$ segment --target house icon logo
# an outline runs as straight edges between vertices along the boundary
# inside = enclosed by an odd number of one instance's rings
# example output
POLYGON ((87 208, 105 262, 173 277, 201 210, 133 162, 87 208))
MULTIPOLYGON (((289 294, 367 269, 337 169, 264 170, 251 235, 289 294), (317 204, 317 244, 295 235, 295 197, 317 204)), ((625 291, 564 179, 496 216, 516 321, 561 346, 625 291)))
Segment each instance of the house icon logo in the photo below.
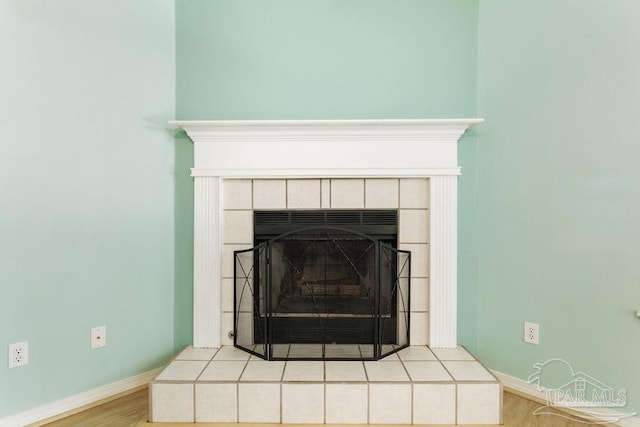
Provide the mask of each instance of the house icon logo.
POLYGON ((618 408, 626 407, 626 389, 615 389, 581 371, 575 371, 569 363, 562 359, 550 359, 543 363, 537 363, 533 365, 534 371, 528 378, 528 383, 536 386, 539 391, 544 391, 546 395, 547 405, 535 411, 535 415, 554 415, 577 419, 565 412, 556 411, 552 409, 557 408, 572 409, 580 413, 579 417, 585 418, 589 421, 606 422, 617 422, 624 418, 632 417, 636 413, 620 413, 618 408))

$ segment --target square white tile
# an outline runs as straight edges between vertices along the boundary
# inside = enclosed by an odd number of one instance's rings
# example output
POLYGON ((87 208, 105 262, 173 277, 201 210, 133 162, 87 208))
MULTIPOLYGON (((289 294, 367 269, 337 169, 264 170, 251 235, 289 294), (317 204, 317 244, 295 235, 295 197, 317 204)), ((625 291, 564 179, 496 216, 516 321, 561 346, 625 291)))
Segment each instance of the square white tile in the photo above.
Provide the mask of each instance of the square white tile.
MULTIPOLYGON (((397 353, 390 354, 379 360, 381 362, 396 361, 400 360, 397 353)), ((396 349, 399 346, 393 345, 382 345, 382 354, 386 354, 396 349)), ((365 355, 365 347, 368 351, 367 354, 373 354, 373 349, 369 346, 361 346, 361 352, 365 355)))
POLYGON ((365 384, 326 384, 326 413, 325 415, 327 424, 366 424, 368 419, 368 386, 365 384))
POLYGON ((408 330, 409 324, 410 313, 405 311, 398 311, 398 317, 396 322, 397 328, 397 333, 400 338, 403 345, 408 343, 406 341, 410 334, 408 330))
POLYGON ((223 332, 221 336, 221 343, 223 347, 233 346, 234 342, 233 341, 233 337, 230 337, 228 333, 233 332, 233 312, 223 312, 221 315, 221 327, 223 332))
POLYGON ((232 279, 223 279, 222 284, 223 288, 222 292, 223 296, 227 294, 231 294, 230 299, 232 309, 229 311, 234 312, 233 306, 234 302, 233 300, 234 285, 236 285, 237 300, 236 303, 239 304, 239 312, 253 313, 255 309, 254 295, 255 291, 254 287, 253 276, 247 278, 243 277, 235 281, 232 279))
POLYGON ((176 360, 194 360, 209 361, 215 354, 219 350, 216 348, 195 348, 191 346, 187 346, 176 358, 176 360))
POLYGON ((429 200, 430 196, 429 191, 429 184, 428 179, 415 179, 410 178, 406 179, 400 179, 400 208, 403 209, 409 208, 420 209, 429 209, 429 200))
POLYGON ((411 278, 411 299, 410 303, 412 312, 425 312, 429 311, 429 278, 411 278))
POLYGON ((412 381, 452 381, 453 379, 439 361, 405 361, 404 365, 412 381))
POLYGON ((412 345, 397 353, 401 360, 405 361, 420 360, 437 360, 435 356, 428 347, 424 346, 412 345))
POLYGON ((234 302, 233 298, 234 290, 234 279, 230 278, 225 278, 221 280, 221 308, 223 312, 234 312, 234 302))
POLYGON ((254 333, 254 317, 252 313, 246 313, 242 312, 240 313, 236 313, 235 319, 237 320, 238 325, 237 329, 236 342, 237 344, 247 348, 255 344, 254 333))
POLYGON ((412 345, 424 346, 428 344, 429 334, 429 318, 428 313, 420 312, 413 312, 409 315, 411 315, 410 333, 411 341, 410 341, 412 345))
POLYGON ((447 370, 448 370, 455 380, 462 381, 496 381, 492 374, 488 371, 477 361, 441 361, 447 370))
POLYGON ((411 424, 412 418, 412 414, 411 385, 395 384, 369 384, 369 423, 374 424, 411 424))
MULTIPOLYGON (((409 289, 409 279, 401 278, 398 281, 397 293, 398 295, 398 323, 408 323, 410 317, 409 312, 410 312, 409 289)), ((402 335, 403 339, 408 334, 406 332, 402 335)), ((405 343, 404 339, 401 341, 403 346, 405 343)))
POLYGON ((237 410, 238 410, 237 401, 237 384, 196 384, 195 393, 195 419, 196 423, 212 422, 230 423, 234 423, 238 421, 237 410))
POLYGON ((397 209, 399 204, 399 179, 365 179, 365 208, 370 209, 397 209))
POLYGON ((282 384, 282 423, 317 424, 322 424, 324 421, 324 384, 282 384))
POLYGON ((222 360, 218 361, 213 361, 207 366, 198 379, 198 381, 235 381, 239 380, 247 362, 243 361, 225 361, 222 360))
POLYGON ((378 361, 373 361, 364 363, 369 382, 385 382, 389 381, 393 382, 398 381, 408 381, 410 380, 401 362, 397 361, 382 362, 378 361))
POLYGON ((306 179, 302 179, 298 180, 287 180, 287 204, 288 209, 319 209, 321 205, 321 187, 319 179, 308 180, 306 179))
POLYGON ((151 400, 151 412, 150 417, 152 422, 194 422, 194 384, 164 384, 152 383, 150 396, 151 400))
POLYGON ((404 209, 399 211, 398 238, 398 242, 403 243, 429 243, 429 211, 421 209, 419 210, 410 210, 404 209))
POLYGON ((285 358, 289 355, 290 345, 288 344, 273 344, 272 347, 272 353, 273 357, 278 358, 285 358))
POLYGON ((197 379, 208 363, 208 361, 195 360, 173 360, 156 378, 157 381, 192 381, 197 379))
POLYGON ((361 358, 360 350, 359 346, 355 344, 327 344, 325 347, 325 356, 328 358, 361 358))
POLYGON ((367 359, 368 358, 370 359, 374 357, 374 347, 371 345, 359 345, 360 354, 363 359, 367 359))
POLYGON ((345 209, 360 208, 364 208, 364 179, 331 179, 331 208, 345 209))
POLYGON ((253 209, 257 210, 262 209, 286 209, 286 180, 282 179, 276 180, 253 180, 253 209))
POLYGON ((252 209, 252 180, 241 180, 225 179, 222 184, 223 190, 223 209, 252 209))
POLYGON ((475 360, 473 356, 467 351, 461 347, 456 348, 442 349, 433 349, 433 351, 440 360, 475 360))
MULTIPOLYGON (((234 278, 234 267, 236 260, 234 256, 234 251, 249 249, 251 250, 252 244, 246 244, 242 245, 238 244, 224 244, 222 250, 222 254, 223 258, 222 263, 222 271, 223 277, 228 278, 234 278)), ((251 263, 253 258, 249 259, 249 255, 241 256, 240 261, 245 268, 247 272, 251 271, 252 264, 251 263)))
POLYGON ((284 372, 283 381, 324 381, 324 362, 320 361, 287 361, 284 372))
POLYGON ((280 411, 281 407, 280 390, 280 384, 273 384, 239 383, 239 399, 238 403, 239 411, 239 417, 238 422, 243 423, 281 423, 280 411))
POLYGON ((215 361, 226 360, 247 361, 251 355, 246 352, 236 348, 232 346, 222 346, 216 354, 213 359, 215 361))
POLYGON ((281 361, 258 361, 250 360, 245 368, 240 380, 244 382, 251 381, 281 381, 284 369, 285 362, 281 361))
POLYGON ((335 381, 344 382, 366 382, 366 377, 363 362, 357 361, 333 361, 325 363, 325 371, 326 381, 331 382, 335 381))
POLYGON ((291 344, 289 352, 289 358, 309 358, 313 357, 318 358, 322 357, 322 345, 318 344, 291 344))
POLYGON ((502 392, 500 384, 457 384, 457 419, 459 424, 500 424, 502 420, 501 411, 502 392))
POLYGON ((253 212, 244 210, 225 210, 223 213, 223 243, 228 244, 238 244, 252 246, 253 242, 253 212))
POLYGON ((411 278, 424 278, 429 277, 429 244, 407 243, 399 243, 399 249, 411 251, 411 278))
MULTIPOLYGON (((451 384, 414 384, 413 389, 413 420, 414 424, 456 424, 456 392, 455 385, 451 384)), ((424 362, 428 364, 433 362, 424 362)))
POLYGON ((330 182, 332 181, 329 179, 322 179, 321 182, 321 208, 323 209, 327 209, 331 207, 330 199, 331 199, 330 189, 331 187, 330 182))

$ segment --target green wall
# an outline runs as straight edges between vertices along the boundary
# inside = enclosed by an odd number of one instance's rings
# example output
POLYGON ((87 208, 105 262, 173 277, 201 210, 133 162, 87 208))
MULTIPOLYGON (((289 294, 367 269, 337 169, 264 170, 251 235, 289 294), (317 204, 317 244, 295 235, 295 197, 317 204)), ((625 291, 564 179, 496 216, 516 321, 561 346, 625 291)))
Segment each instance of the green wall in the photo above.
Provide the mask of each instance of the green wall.
POLYGON ((476 112, 476 56, 477 0, 276 0, 267 2, 256 0, 177 0, 177 116, 182 119, 275 119, 472 117, 476 112))
POLYGON ((4 417, 159 367, 173 354, 174 190, 174 140, 165 123, 174 116, 174 5, 172 0, 96 0, 89 2, 81 0, 0 0, 0 166, 0 418, 4 417), (29 365, 19 368, 7 369, 7 344, 29 340, 29 365), (107 325, 107 347, 89 350, 90 327, 107 325))
MULTIPOLYGON (((176 112, 178 119, 271 119, 448 118, 476 117, 477 5, 477 0, 277 0, 266 2, 258 0, 177 0, 176 5, 177 59, 176 112)), ((460 334, 463 343, 475 348, 475 209, 475 164, 476 138, 472 135, 463 139, 459 146, 463 176, 460 181, 460 225, 462 250, 460 256, 460 304, 467 309, 460 319, 460 334)), ((184 273, 177 281, 187 283, 192 260, 186 254, 175 267, 184 273)), ((192 308, 185 297, 176 307, 176 317, 189 318, 192 308)), ((181 143, 177 153, 182 159, 192 156, 191 147, 181 143)), ((190 194, 193 185, 184 178, 180 183, 181 194, 190 194)), ((190 338, 186 327, 177 332, 177 342, 187 342, 190 338)), ((184 202, 184 225, 191 214, 191 204, 184 202)), ((187 243, 190 230, 185 225, 182 240, 187 243)))
POLYGON ((487 120, 480 128, 478 167, 478 354, 490 368, 525 379, 533 372, 532 364, 562 357, 575 368, 617 389, 628 388, 628 411, 640 411, 640 321, 634 314, 640 307, 640 145, 640 56, 637 51, 640 44, 640 3, 635 0, 539 0, 493 0, 480 2, 479 37, 479 115, 487 120), (540 346, 522 343, 523 321, 540 323, 540 346))

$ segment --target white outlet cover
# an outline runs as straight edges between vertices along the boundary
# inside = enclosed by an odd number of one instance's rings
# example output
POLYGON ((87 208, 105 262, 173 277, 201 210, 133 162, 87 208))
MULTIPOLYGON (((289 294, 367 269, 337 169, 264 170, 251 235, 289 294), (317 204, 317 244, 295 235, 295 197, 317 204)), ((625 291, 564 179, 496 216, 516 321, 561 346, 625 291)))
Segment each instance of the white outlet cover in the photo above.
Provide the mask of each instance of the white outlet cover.
POLYGON ((8 345, 8 367, 13 368, 26 365, 28 364, 28 341, 17 343, 8 345))
POLYGON ((524 322, 524 334, 523 336, 524 342, 539 345, 539 325, 535 323, 528 322, 524 322))
POLYGON ((106 346, 106 326, 98 326, 100 327, 95 327, 91 329, 91 349, 100 348, 106 346))

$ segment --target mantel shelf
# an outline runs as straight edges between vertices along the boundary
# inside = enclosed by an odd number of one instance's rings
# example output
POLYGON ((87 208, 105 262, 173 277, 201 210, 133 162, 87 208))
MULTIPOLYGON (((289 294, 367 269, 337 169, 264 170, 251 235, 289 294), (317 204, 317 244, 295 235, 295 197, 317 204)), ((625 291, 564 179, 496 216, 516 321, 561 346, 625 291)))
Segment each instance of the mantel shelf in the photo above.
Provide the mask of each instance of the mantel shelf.
POLYGON ((445 139, 451 138, 456 140, 470 127, 485 121, 478 118, 464 118, 462 119, 409 119, 359 120, 183 120, 179 120, 168 122, 173 126, 183 130, 191 137, 194 142, 203 141, 213 141, 219 139, 250 139, 255 142, 264 141, 295 139, 299 141, 310 140, 316 141, 342 139, 367 139, 376 138, 413 139, 417 138, 428 139, 432 138, 445 139))
POLYGON ((457 142, 469 127, 483 122, 482 118, 465 119, 349 120, 298 120, 172 121, 170 124, 185 131, 195 144, 195 161, 191 176, 249 177, 303 176, 410 176, 459 175, 459 168, 457 162, 457 142))

